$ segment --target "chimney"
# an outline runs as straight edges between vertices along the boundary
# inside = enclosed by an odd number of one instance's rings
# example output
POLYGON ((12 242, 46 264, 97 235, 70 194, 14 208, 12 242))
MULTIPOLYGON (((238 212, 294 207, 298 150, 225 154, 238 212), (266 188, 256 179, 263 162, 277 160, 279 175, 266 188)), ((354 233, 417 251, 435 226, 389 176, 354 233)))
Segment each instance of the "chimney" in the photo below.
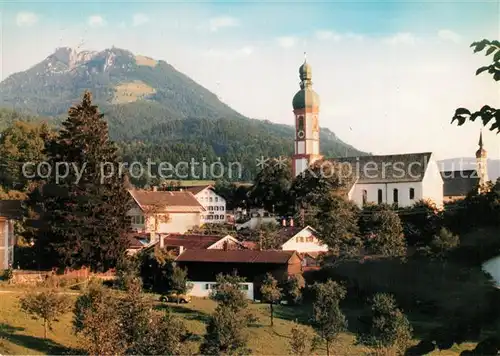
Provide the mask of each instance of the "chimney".
POLYGON ((283 219, 282 222, 282 226, 285 227, 286 227, 287 223, 286 224, 286 219, 283 219))
POLYGON ((290 227, 293 227, 294 225, 293 217, 292 219, 291 217, 289 224, 290 227))
POLYGON ((183 246, 179 246, 179 255, 183 253, 184 251, 184 247, 183 246))
POLYGON ((157 186, 153 186, 152 189, 153 192, 156 192, 158 188, 157 186))
POLYGON ((162 248, 163 250, 164 246, 164 237, 160 235, 159 237, 160 243, 160 248, 162 248))
POLYGON ((182 188, 178 190, 181 192, 184 190, 182 188))

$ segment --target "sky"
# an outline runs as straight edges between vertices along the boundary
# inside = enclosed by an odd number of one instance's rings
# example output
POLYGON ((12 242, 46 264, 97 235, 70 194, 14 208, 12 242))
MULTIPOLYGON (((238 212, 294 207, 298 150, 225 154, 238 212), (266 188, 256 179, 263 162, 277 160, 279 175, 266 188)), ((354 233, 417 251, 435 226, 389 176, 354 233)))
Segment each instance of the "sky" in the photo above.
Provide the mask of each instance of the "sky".
MULTIPOLYGON (((0 5, 0 78, 4 79, 13 73, 24 70, 46 58, 58 47, 66 46, 87 50, 101 50, 114 46, 157 59, 162 59, 218 95, 223 101, 246 116, 290 125, 294 123, 291 101, 299 86, 298 68, 303 63, 305 51, 313 72, 313 86, 321 98, 320 125, 334 131, 339 138, 361 150, 377 154, 433 151, 438 159, 473 156, 477 148, 480 123, 468 123, 461 127, 450 124, 455 108, 466 107, 475 110, 486 104, 500 107, 500 86, 486 73, 475 77, 475 69, 490 62, 483 54, 474 54, 469 44, 480 39, 500 39, 500 1, 297 1, 254 2, 162 1, 40 1, 4 0, 0 5)), ((488 131, 483 131, 484 144, 490 158, 500 158, 500 136, 488 131)))

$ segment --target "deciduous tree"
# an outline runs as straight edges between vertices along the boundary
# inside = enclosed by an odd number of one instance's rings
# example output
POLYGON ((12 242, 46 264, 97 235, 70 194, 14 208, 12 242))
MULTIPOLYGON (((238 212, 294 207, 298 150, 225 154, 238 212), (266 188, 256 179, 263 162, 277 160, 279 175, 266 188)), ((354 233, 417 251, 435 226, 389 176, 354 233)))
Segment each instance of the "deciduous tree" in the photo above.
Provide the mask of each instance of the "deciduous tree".
POLYGON ((404 256, 406 253, 406 242, 404 238, 402 225, 399 216, 387 205, 379 205, 375 206, 368 206, 364 208, 360 221, 360 228, 365 240, 365 245, 371 253, 384 256, 404 256))
POLYGON ((325 343, 326 347, 327 355, 330 355, 330 350, 331 344, 338 336, 342 332, 347 329, 347 321, 340 308, 339 302, 344 299, 346 295, 346 288, 331 280, 329 280, 325 283, 321 284, 315 284, 313 288, 316 294, 315 300, 313 306, 313 324, 318 334, 325 343))
POLYGON ((71 303, 69 299, 66 295, 57 293, 55 290, 47 290, 49 291, 35 292, 30 292, 28 293, 20 299, 20 309, 26 313, 32 316, 35 321, 39 319, 43 321, 44 333, 44 339, 47 339, 47 330, 52 330, 52 326, 54 322, 59 322, 58 318, 62 315, 70 311, 71 303))
POLYGON ((272 275, 268 273, 265 278, 260 288, 260 291, 262 295, 263 301, 269 304, 270 310, 271 326, 273 326, 273 322, 274 312, 273 306, 281 300, 282 296, 282 289, 278 287, 278 283, 276 279, 272 275))
MULTIPOLYGON (((500 132, 500 110, 492 107, 488 105, 484 105, 479 111, 473 112, 465 108, 457 108, 451 122, 457 121, 459 126, 463 125, 467 120, 472 121, 479 119, 481 120, 483 125, 486 126, 490 125, 490 130, 500 132)), ((484 39, 473 43, 469 46, 474 48, 474 53, 478 53, 485 51, 486 56, 490 56, 492 58, 492 62, 490 65, 481 67, 476 70, 476 76, 484 72, 488 72, 492 76, 495 81, 500 81, 500 43, 497 39, 492 41, 484 39)))
POLYGON ((192 286, 188 283, 187 276, 187 270, 176 266, 173 269, 169 279, 170 279, 170 289, 177 294, 177 302, 178 304, 180 299, 179 296, 180 294, 184 294, 188 292, 192 286))
POLYGON ((395 300, 393 296, 388 294, 381 293, 374 295, 371 305, 370 311, 365 315, 361 317, 361 327, 357 336, 357 343, 376 348, 376 349, 385 348, 390 348, 394 350, 399 354, 403 354, 410 344, 412 336, 412 328, 408 320, 401 310, 397 308, 395 300))
POLYGON ((76 335, 81 337, 83 349, 90 355, 97 355, 124 354, 128 348, 125 330, 122 328, 119 310, 119 303, 117 299, 113 297, 109 290, 104 289, 102 285, 94 282, 89 284, 88 289, 81 295, 77 299, 74 310, 73 329, 76 335))
POLYGON ((314 335, 304 326, 297 323, 294 323, 291 329, 290 341, 289 342, 290 351, 295 355, 302 356, 311 355, 314 350, 316 346, 314 335))

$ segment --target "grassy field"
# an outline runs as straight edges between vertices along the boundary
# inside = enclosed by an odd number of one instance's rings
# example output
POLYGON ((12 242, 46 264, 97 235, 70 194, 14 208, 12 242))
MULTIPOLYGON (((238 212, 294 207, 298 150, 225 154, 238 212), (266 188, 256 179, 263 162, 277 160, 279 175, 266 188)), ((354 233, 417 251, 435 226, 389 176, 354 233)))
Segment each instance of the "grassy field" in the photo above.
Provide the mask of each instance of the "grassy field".
MULTIPOLYGON (((72 334, 71 321, 71 312, 61 318, 60 322, 54 324, 54 329, 48 333, 48 340, 43 340, 43 328, 41 322, 33 320, 18 309, 18 299, 24 292, 20 289, 0 290, 0 354, 66 354, 78 352, 78 339, 72 334)), ((309 311, 302 308, 279 306, 273 329, 269 325, 268 306, 260 304, 251 304, 251 310, 259 319, 257 325, 249 328, 249 345, 254 354, 265 355, 282 355, 290 353, 289 349, 290 331, 293 320, 303 321, 307 320, 309 311)), ((193 354, 197 352, 205 330, 205 324, 216 306, 213 301, 205 299, 194 299, 192 303, 186 305, 166 304, 157 304, 158 309, 168 307, 175 314, 183 318, 191 332, 195 335, 189 343, 189 349, 193 354)), ((354 337, 351 333, 346 333, 341 336, 334 349, 334 355, 366 355, 367 349, 359 347, 353 345, 354 337)), ((451 350, 436 352, 435 355, 457 355, 464 349, 472 348, 472 345, 455 345, 451 350)), ((320 349, 316 354, 325 354, 325 350, 320 349)), ((77 298, 74 294, 70 298, 77 298)))

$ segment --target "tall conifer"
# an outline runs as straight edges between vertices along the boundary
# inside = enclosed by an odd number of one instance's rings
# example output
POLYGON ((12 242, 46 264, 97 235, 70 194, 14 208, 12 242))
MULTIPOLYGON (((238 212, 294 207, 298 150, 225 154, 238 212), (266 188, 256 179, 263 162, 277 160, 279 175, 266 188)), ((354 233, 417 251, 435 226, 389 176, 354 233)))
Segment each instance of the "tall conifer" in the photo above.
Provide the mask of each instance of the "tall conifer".
POLYGON ((49 267, 76 267, 87 266, 96 271, 103 271, 115 266, 117 260, 125 252, 127 241, 124 235, 130 224, 126 214, 130 207, 130 196, 125 188, 123 175, 120 169, 116 146, 109 138, 108 127, 96 105, 92 104, 91 93, 85 92, 82 102, 69 110, 69 115, 57 137, 51 139, 46 142, 46 152, 52 173, 30 196, 30 206, 35 214, 36 230, 34 235, 40 256, 43 260, 40 266, 49 267), (57 166, 61 174, 68 168, 68 173, 58 177, 54 174, 57 166))

